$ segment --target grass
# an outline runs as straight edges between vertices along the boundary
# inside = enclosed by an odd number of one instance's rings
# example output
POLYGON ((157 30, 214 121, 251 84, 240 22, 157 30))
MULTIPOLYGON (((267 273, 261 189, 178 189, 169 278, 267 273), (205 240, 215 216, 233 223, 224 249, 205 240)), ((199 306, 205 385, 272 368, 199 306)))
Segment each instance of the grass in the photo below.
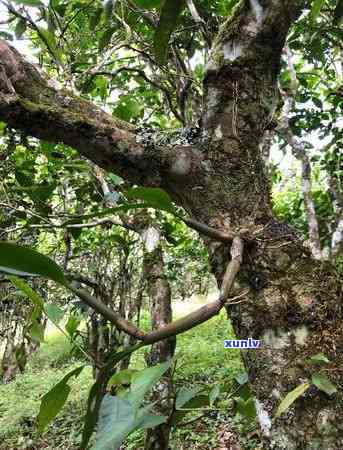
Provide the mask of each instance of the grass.
MULTIPOLYGON (((15 380, 8 384, 0 386, 0 446, 0 450, 31 449, 76 449, 79 441, 82 422, 81 418, 84 414, 88 391, 92 381, 91 367, 85 367, 78 378, 70 380, 71 393, 67 403, 61 413, 42 436, 38 436, 35 425, 35 419, 39 411, 41 397, 67 373, 73 369, 85 363, 71 354, 71 345, 63 335, 55 331, 48 336, 46 341, 33 356, 24 374, 18 375, 15 380)), ((233 332, 224 312, 218 316, 203 324, 179 336, 177 340, 175 384, 184 386, 211 385, 217 383, 231 383, 235 375, 243 369, 238 350, 224 350, 223 340, 233 338, 233 332)), ((193 430, 194 426, 184 430, 179 430, 172 435, 173 448, 181 449, 185 441, 184 433, 188 431, 189 448, 213 448, 218 420, 218 414, 206 424, 206 430, 201 433, 193 430)), ((144 356, 146 349, 141 349, 132 357, 132 367, 139 369, 145 367, 144 356)), ((142 440, 142 432, 131 435, 125 448, 137 450, 142 440)), ((145 314, 142 318, 144 325, 148 327, 148 319, 145 314)))
MULTIPOLYGON (((41 397, 67 374, 71 370, 82 365, 82 361, 77 360, 71 353, 71 345, 65 337, 57 331, 47 337, 46 341, 32 357, 24 373, 18 375, 10 384, 0 384, 0 443, 0 449, 30 448, 22 445, 38 440, 38 434, 35 430, 35 418, 39 411, 41 397)), ((57 418, 53 427, 58 425, 60 441, 69 439, 77 430, 78 426, 71 426, 70 419, 74 414, 76 424, 83 413, 87 392, 92 381, 91 367, 85 367, 79 376, 77 380, 72 379, 69 384, 72 388, 69 400, 63 412, 63 423, 57 418)), ((55 443, 51 447, 45 443, 43 447, 32 447, 37 448, 55 449, 55 443)))

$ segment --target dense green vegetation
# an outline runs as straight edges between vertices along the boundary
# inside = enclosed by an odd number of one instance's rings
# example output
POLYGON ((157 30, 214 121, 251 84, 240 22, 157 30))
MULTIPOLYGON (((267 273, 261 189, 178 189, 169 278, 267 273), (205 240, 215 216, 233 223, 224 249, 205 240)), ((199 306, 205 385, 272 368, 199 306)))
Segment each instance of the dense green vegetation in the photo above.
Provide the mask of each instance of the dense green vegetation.
MULTIPOLYGON (((52 450, 59 448, 69 450, 78 448, 82 427, 79 419, 85 412, 87 393, 93 381, 90 365, 80 374, 79 378, 71 382, 72 390, 68 401, 58 417, 40 437, 36 430, 35 418, 38 414, 41 396, 56 384, 64 375, 85 360, 80 355, 76 356, 70 343, 58 330, 52 329, 47 335, 46 340, 32 357, 25 372, 18 375, 14 381, 7 385, 0 385, 0 428, 1 450, 37 449, 42 448, 52 450)), ((175 385, 198 387, 219 384, 228 393, 235 384, 234 378, 244 371, 238 350, 227 351, 223 345, 223 340, 235 337, 223 312, 220 316, 182 335, 178 339, 176 356, 177 364, 174 377, 175 385)), ((253 422, 250 426, 245 418, 235 411, 233 399, 224 399, 209 411, 204 411, 204 416, 200 422, 196 421, 172 433, 173 448, 210 449, 219 444, 221 429, 229 423, 237 433, 248 430, 253 431, 256 427, 253 422)), ((135 432, 127 442, 127 449, 137 450, 142 447, 144 440, 142 432, 135 432)), ((132 368, 140 369, 145 366, 144 357, 145 350, 141 349, 135 355, 132 362, 132 368)), ((187 416, 187 421, 199 415, 198 412, 187 416)), ((255 443, 252 438, 250 444, 255 443)))

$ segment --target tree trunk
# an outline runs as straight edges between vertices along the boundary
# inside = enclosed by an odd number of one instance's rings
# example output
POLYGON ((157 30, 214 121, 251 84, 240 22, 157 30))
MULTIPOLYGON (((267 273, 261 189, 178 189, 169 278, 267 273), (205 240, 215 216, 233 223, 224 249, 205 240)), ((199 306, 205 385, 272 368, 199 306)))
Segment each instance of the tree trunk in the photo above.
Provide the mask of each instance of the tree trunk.
MULTIPOLYGON (((171 322, 172 321, 171 294, 169 283, 164 273, 164 266, 160 232, 155 226, 150 226, 143 232, 142 237, 145 243, 144 260, 144 270, 147 282, 151 306, 152 329, 157 329, 171 322)), ((154 388, 153 395, 153 400, 158 402, 157 408, 159 414, 169 416, 171 412, 172 404, 172 387, 171 370, 169 369, 164 375, 154 388)), ((169 440, 171 427, 169 423, 165 423, 153 428, 147 430, 145 445, 145 450, 168 450, 169 446, 169 440)), ((176 343, 176 336, 155 343, 152 347, 147 359, 148 365, 152 366, 162 362, 170 360, 174 355, 176 343)))
MULTIPOLYGON (((243 356, 256 400, 258 416, 265 441, 265 448, 277 450, 341 450, 343 446, 343 380, 342 283, 332 265, 314 260, 290 227, 277 221, 272 214, 269 183, 260 146, 265 132, 273 124, 273 111, 278 103, 277 79, 282 49, 291 23, 299 15, 304 4, 301 0, 267 1, 240 1, 235 11, 222 26, 213 44, 204 79, 204 111, 198 136, 191 141, 183 135, 162 140, 159 133, 141 132, 113 118, 95 106, 72 94, 56 90, 47 84, 40 74, 11 47, 0 40, 0 118, 10 125, 36 137, 73 146, 83 155, 107 170, 112 170, 134 183, 163 188, 194 218, 226 235, 239 236, 244 242, 244 257, 239 282, 251 289, 245 301, 231 307, 231 315, 236 334, 240 338, 262 339, 262 346, 257 350, 245 350, 243 356), (307 363, 307 358, 323 351, 332 362, 322 370, 340 390, 330 397, 313 386, 278 419, 272 422, 271 418, 281 398, 317 371, 316 367, 307 363)), ((205 238, 214 272, 220 285, 229 257, 229 245, 221 241, 205 238)))

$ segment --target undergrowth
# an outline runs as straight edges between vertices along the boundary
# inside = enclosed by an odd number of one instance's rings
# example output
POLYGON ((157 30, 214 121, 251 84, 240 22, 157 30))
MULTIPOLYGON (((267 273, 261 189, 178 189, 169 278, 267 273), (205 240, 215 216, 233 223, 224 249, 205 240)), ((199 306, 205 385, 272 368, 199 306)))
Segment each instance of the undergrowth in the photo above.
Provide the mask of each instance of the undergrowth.
MULTIPOLYGON (((38 413, 41 397, 69 371, 87 362, 73 354, 71 345, 63 335, 56 331, 50 333, 38 351, 32 356, 25 373, 18 375, 14 381, 0 385, 0 450, 49 449, 53 450, 60 449, 68 450, 77 449, 79 444, 88 391, 92 383, 92 372, 90 366, 85 367, 78 378, 70 380, 71 394, 63 410, 45 432, 39 436, 36 430, 36 417, 38 413)), ((239 351, 224 349, 223 340, 233 338, 233 331, 225 316, 225 312, 209 321, 177 337, 175 385, 185 386, 210 385, 217 383, 231 384, 235 375, 243 370, 239 351)), ((218 427, 227 422, 231 403, 224 398, 220 409, 210 411, 201 419, 173 432, 171 442, 172 450, 216 448, 218 427)), ((140 431, 130 436, 125 446, 126 450, 138 450, 142 445, 144 437, 140 431)), ((143 348, 132 356, 132 367, 139 369, 145 367, 145 354, 148 350, 143 348)), ((145 315, 143 321, 148 322, 145 315)))

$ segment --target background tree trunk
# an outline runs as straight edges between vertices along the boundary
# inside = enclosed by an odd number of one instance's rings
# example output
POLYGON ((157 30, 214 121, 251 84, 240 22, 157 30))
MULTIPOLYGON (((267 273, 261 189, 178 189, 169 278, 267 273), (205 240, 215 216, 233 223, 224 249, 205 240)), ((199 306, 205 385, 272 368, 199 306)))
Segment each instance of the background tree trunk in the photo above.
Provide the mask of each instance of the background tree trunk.
MULTIPOLYGON (((145 244, 144 259, 144 271, 147 282, 150 302, 152 324, 152 329, 157 329, 171 322, 172 321, 171 292, 169 284, 164 272, 163 253, 161 243, 161 235, 159 229, 155 226, 151 226, 146 228, 142 235, 145 244)), ((159 414, 169 416, 171 412, 172 404, 172 395, 173 391, 172 387, 171 370, 169 369, 153 389, 153 400, 158 402, 157 409, 159 414)), ((146 435, 145 450, 165 450, 169 449, 169 440, 171 427, 169 423, 164 423, 152 429, 148 429, 146 435)), ((147 358, 148 365, 152 366, 162 362, 170 360, 174 355, 176 344, 176 338, 175 336, 153 344, 150 352, 147 358)))

